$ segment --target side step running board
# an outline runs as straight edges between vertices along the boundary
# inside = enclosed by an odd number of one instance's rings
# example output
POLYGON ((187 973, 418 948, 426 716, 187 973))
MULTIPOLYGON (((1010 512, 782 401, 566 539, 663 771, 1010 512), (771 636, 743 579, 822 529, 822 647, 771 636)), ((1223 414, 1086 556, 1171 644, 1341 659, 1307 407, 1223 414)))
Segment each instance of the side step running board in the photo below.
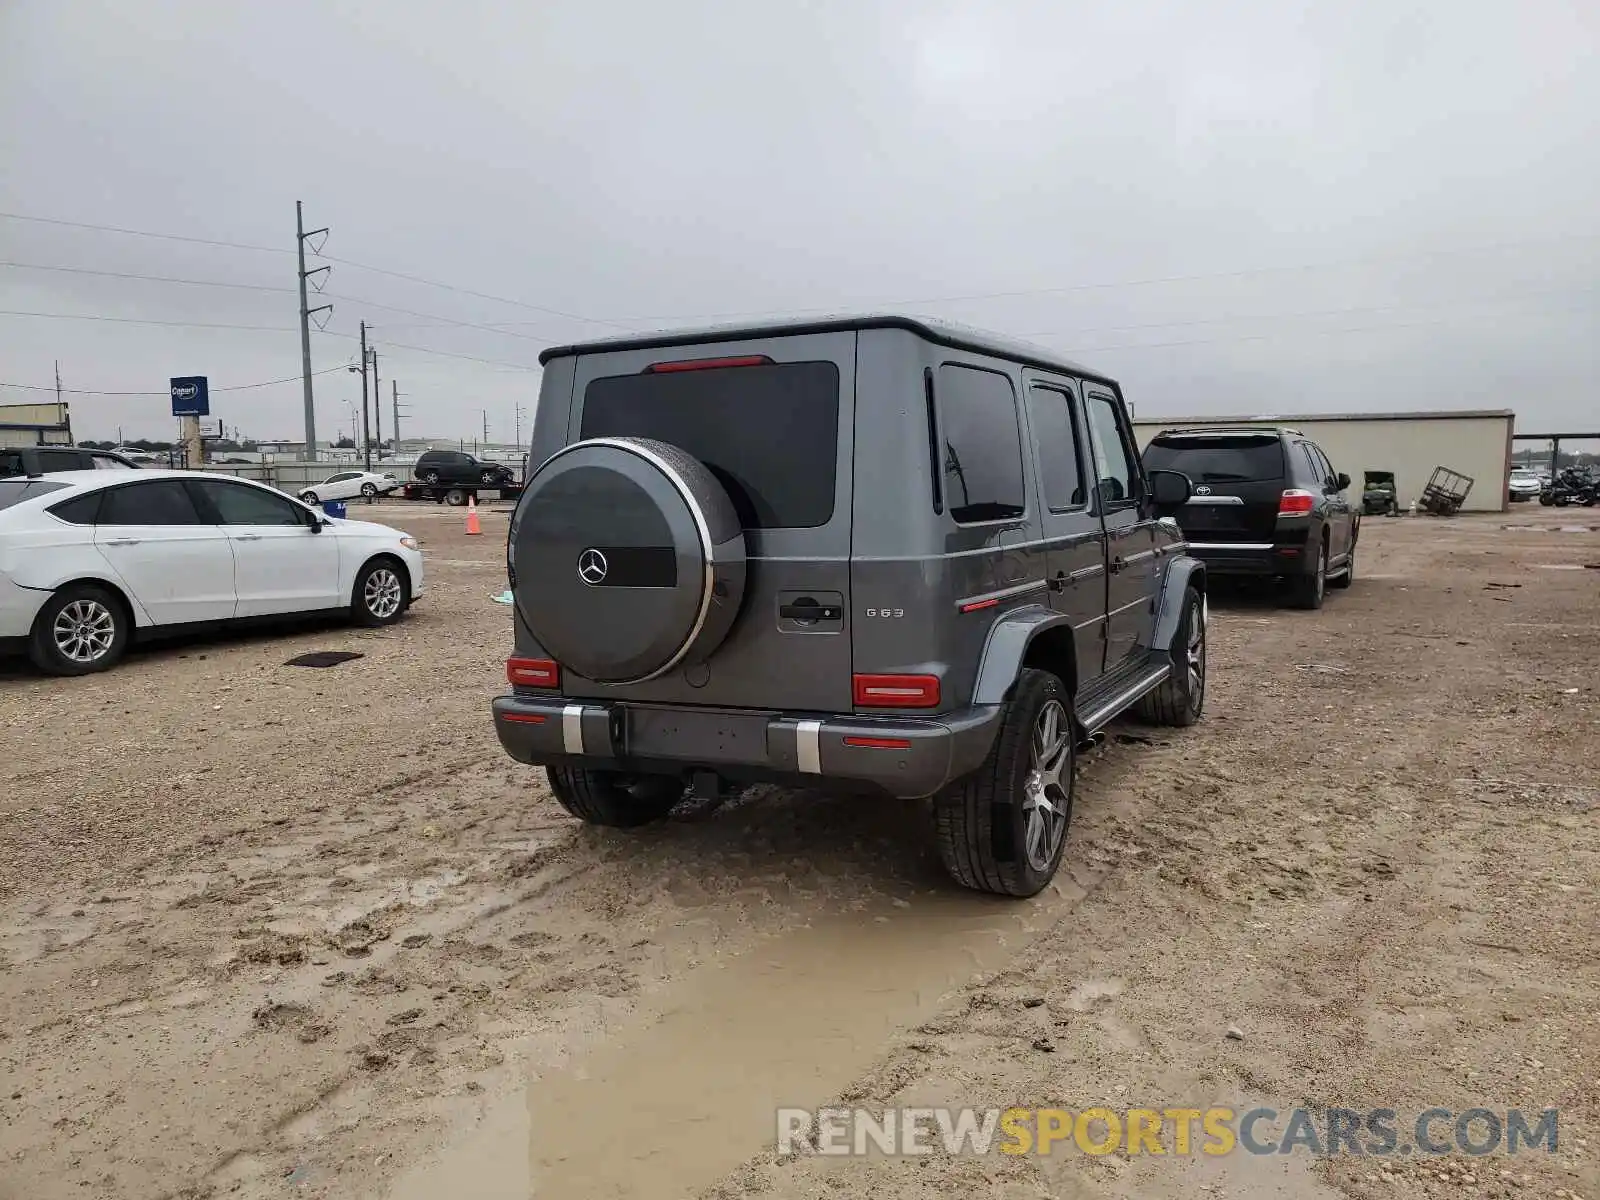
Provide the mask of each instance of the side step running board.
POLYGON ((1079 717, 1085 733, 1091 736, 1099 732, 1106 724, 1145 694, 1161 684, 1171 674, 1172 666, 1168 661, 1152 668, 1079 717))

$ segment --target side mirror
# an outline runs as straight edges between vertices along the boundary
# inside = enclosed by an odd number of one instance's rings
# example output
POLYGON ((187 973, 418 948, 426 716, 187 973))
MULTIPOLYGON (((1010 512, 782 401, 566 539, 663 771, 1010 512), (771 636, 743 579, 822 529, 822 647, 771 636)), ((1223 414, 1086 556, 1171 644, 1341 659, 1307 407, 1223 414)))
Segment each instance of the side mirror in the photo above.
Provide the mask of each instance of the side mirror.
POLYGON ((1335 476, 1336 490, 1343 491, 1351 486, 1351 479, 1348 474, 1341 472, 1335 476))
POLYGON ((1193 493, 1192 483, 1188 476, 1182 472, 1156 469, 1148 472, 1148 479, 1153 505, 1158 512, 1169 514, 1182 507, 1188 502, 1193 493))

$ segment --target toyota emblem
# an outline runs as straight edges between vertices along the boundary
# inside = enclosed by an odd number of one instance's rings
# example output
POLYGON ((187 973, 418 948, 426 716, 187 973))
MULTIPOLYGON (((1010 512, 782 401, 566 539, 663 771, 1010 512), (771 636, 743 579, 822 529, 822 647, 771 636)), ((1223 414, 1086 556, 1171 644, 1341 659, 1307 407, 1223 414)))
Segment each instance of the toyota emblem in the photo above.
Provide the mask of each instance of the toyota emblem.
POLYGON ((589 548, 582 552, 578 560, 577 571, 580 580, 590 586, 597 586, 605 580, 608 570, 608 563, 603 553, 597 549, 589 548))
POLYGON ((1212 487, 1205 485, 1201 485, 1194 488, 1194 493, 1198 495, 1210 495, 1212 491, 1212 487))

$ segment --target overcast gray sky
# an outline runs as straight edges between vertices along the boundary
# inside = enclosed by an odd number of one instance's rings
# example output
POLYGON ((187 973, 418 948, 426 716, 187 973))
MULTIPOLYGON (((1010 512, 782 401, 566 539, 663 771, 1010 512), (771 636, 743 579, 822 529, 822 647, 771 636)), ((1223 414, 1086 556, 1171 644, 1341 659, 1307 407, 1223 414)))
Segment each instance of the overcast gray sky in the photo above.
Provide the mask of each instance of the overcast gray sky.
MULTIPOLYGON (((1594 426, 1600 245, 1600 7, 1591 0, 1317 0, 932 3, 921 0, 575 0, 562 4, 164 0, 0 0, 0 212, 275 248, 261 252, 0 218, 0 383, 50 386, 58 358, 65 387, 152 396, 71 396, 79 437, 169 436, 167 377, 206 373, 215 389, 298 375, 293 202, 304 200, 309 226, 330 226, 329 332, 312 335, 320 435, 349 427, 357 321, 374 324, 385 397, 398 379, 409 433, 453 437, 510 439, 516 406, 535 407, 541 344, 731 314, 899 307, 1031 338, 1119 377, 1142 416, 1511 406, 1523 428, 1594 426), (171 277, 252 287, 183 285, 43 268, 171 277)), ((214 395, 212 412, 256 437, 301 434, 301 388, 291 383, 214 395)), ((6 402, 43 394, 0 386, 6 402)))

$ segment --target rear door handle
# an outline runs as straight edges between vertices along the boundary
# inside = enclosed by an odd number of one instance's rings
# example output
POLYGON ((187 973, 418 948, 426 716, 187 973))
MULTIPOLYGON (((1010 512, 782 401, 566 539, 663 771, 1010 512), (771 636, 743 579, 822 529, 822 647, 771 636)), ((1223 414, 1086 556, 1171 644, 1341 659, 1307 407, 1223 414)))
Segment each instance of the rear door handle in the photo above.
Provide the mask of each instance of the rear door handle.
POLYGON ((780 605, 779 616, 784 619, 799 620, 838 620, 842 618, 842 609, 838 606, 814 604, 790 604, 780 605))
POLYGON ((254 534, 242 534, 238 535, 234 535, 236 541, 250 541, 261 540, 262 535, 254 534))
POLYGON ((118 538, 114 539, 107 539, 104 544, 112 546, 124 546, 140 544, 140 539, 132 538, 118 538))

